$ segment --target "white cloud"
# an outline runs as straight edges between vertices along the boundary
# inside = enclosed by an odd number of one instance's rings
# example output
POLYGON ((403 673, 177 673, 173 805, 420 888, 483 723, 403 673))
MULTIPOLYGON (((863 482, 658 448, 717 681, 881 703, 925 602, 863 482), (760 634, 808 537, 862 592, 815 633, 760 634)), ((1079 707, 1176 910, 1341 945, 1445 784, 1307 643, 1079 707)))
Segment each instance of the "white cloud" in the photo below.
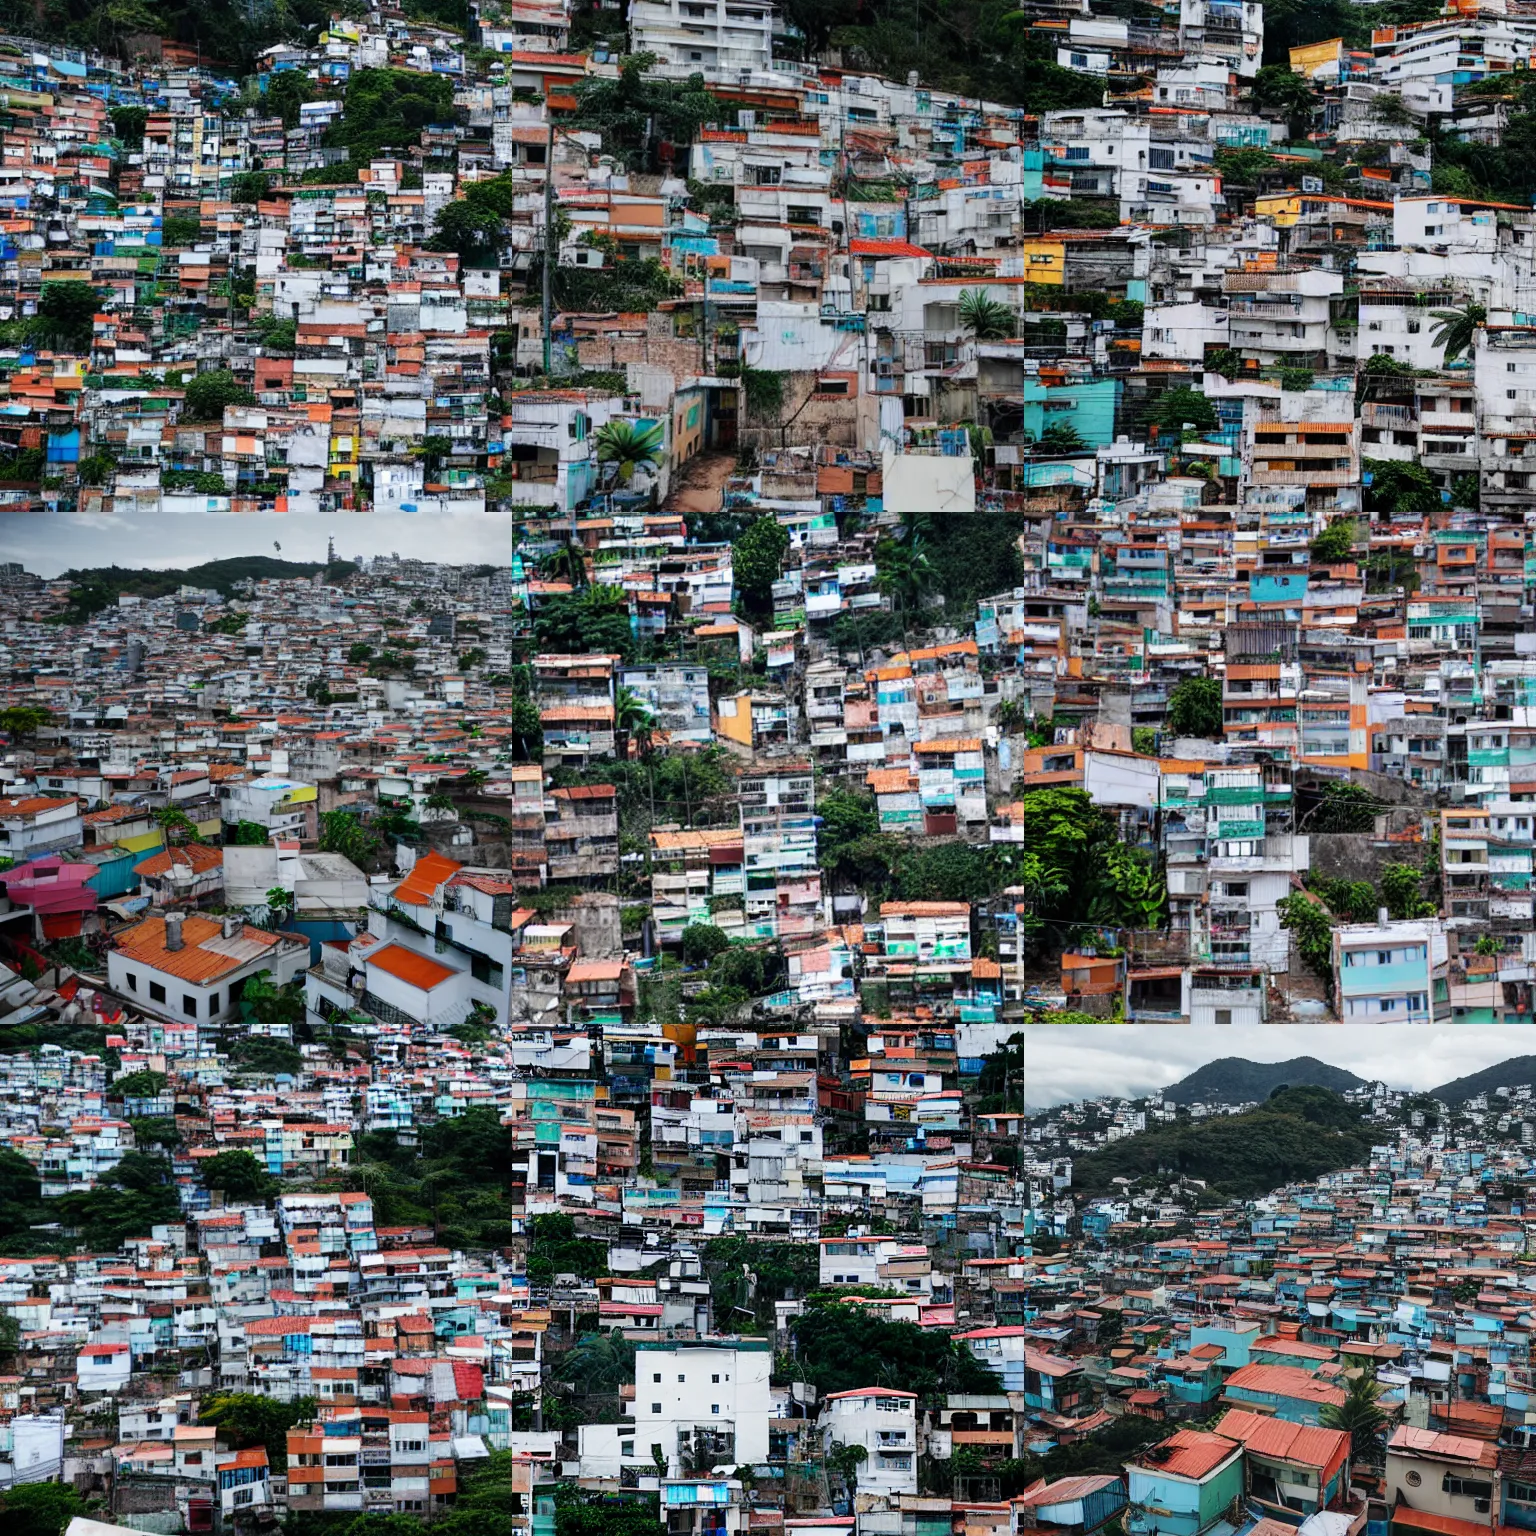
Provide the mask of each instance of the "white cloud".
POLYGON ((1174 1083, 1205 1063, 1227 1056, 1271 1063, 1305 1055, 1397 1088, 1425 1090, 1536 1049, 1536 1034, 1510 1027, 1412 1027, 1346 1028, 1340 1025, 1283 1025, 1237 1031, 1231 1028, 1108 1024, 1100 1026, 1029 1026, 1024 1059, 1029 1104, 1038 1108, 1098 1095, 1136 1096, 1174 1083))

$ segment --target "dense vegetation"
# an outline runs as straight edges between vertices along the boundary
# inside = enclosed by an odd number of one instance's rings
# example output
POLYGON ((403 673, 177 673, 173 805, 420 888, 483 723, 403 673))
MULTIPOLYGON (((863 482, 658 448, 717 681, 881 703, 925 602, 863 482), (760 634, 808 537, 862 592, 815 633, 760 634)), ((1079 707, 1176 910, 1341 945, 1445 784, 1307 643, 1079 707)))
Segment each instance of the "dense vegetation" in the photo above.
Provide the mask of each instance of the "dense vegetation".
POLYGON ((928 1401, 946 1393, 995 1393, 1001 1389, 995 1374, 975 1360, 967 1349, 942 1332, 924 1329, 913 1323, 889 1322, 860 1306, 832 1301, 812 1303, 794 1323, 795 1373, 816 1386, 822 1395, 869 1386, 884 1386, 917 1393, 920 1398, 928 1401))
POLYGON ((509 1195, 511 1176, 511 1141, 494 1108, 474 1108, 457 1117, 422 1127, 417 1148, 402 1145, 393 1131, 367 1133, 359 1137, 356 1160, 342 1180, 345 1188, 365 1190, 372 1199, 378 1225, 431 1225, 442 1244, 473 1250, 500 1249, 510 1242, 509 1195))
POLYGON ((1447 1106, 1456 1106, 1468 1099, 1483 1094, 1494 1094, 1499 1087, 1514 1089, 1522 1085, 1536 1087, 1536 1055, 1523 1055, 1508 1059, 1480 1071, 1455 1079, 1432 1090, 1429 1096, 1444 1102, 1447 1106))
POLYGON ((46 1199, 41 1197, 39 1172, 19 1153, 0 1149, 0 1242, 8 1253, 18 1256, 73 1251, 115 1252, 126 1238, 148 1235, 153 1226, 181 1221, 181 1205, 168 1161, 141 1151, 128 1152, 116 1166, 102 1177, 97 1188, 46 1199))
POLYGON ((1370 1130, 1359 1125, 1359 1111, 1325 1088, 1281 1087, 1260 1107, 1243 1114, 1154 1127, 1106 1146, 1074 1162, 1074 1187, 1086 1194, 1105 1193, 1117 1177, 1136 1181, 1177 1175, 1206 1182, 1211 1194, 1224 1198, 1251 1198, 1293 1181, 1310 1179, 1360 1161, 1368 1152, 1374 1139, 1370 1130))
POLYGON ((113 566, 66 570, 60 579, 70 583, 69 622, 81 622, 114 605, 121 594, 153 598, 174 595, 183 584, 217 591, 228 598, 241 583, 266 579, 305 579, 324 569, 329 580, 339 581, 356 572, 351 563, 339 561, 329 568, 323 563, 290 562, 269 556, 241 556, 208 561, 191 567, 151 570, 113 566))

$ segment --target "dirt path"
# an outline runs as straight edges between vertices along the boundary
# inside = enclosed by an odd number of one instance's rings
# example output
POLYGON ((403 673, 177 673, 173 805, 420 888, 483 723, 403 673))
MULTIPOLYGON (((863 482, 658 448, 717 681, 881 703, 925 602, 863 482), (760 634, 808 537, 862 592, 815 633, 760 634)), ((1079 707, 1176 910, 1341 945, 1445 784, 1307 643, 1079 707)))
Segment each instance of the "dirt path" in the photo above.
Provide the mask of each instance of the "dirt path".
POLYGON ((733 454, 706 451, 690 460, 674 480, 663 507, 665 511, 683 513, 712 513, 720 510, 723 503, 723 490, 738 461, 733 454))

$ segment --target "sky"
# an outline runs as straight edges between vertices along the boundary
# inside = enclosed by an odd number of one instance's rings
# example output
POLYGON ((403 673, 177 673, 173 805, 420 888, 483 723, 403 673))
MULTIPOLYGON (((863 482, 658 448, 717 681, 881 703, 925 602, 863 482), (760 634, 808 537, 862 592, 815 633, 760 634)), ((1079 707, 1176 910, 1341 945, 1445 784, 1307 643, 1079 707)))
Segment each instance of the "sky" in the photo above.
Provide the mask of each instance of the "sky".
POLYGON ((393 554, 454 564, 502 563, 511 557, 510 521, 503 515, 303 514, 249 517, 230 514, 147 514, 135 516, 42 515, 0 518, 0 560, 20 561, 27 570, 49 579, 71 568, 114 565, 151 569, 191 566, 214 559, 263 554, 299 562, 324 560, 328 538, 334 537, 339 558, 393 554))
POLYGON ((1029 1027, 1024 1049, 1028 1104, 1041 1108, 1082 1098, 1109 1095, 1132 1097, 1173 1084, 1201 1065, 1226 1056, 1273 1063, 1305 1055, 1397 1088, 1427 1090, 1512 1057, 1536 1052, 1536 1033, 1509 1027, 1380 1026, 1363 1028, 1334 1025, 1280 1025, 1241 1030, 1225 1026, 1128 1025, 1029 1027))

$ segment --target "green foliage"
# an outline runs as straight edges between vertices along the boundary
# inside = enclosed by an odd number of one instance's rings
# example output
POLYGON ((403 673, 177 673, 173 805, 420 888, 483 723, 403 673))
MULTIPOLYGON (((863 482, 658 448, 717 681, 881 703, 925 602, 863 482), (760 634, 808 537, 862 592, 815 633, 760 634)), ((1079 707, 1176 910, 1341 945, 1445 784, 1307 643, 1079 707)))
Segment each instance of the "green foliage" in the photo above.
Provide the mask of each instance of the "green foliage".
POLYGON ((114 1099, 139 1098, 154 1098, 159 1096, 167 1085, 168 1080, 165 1074, 149 1070, 144 1070, 122 1076, 114 1080, 109 1091, 109 1096, 114 1099))
POLYGON ((969 332, 979 341, 1009 338, 1014 335, 1014 314, 1007 304, 991 299, 983 290, 962 289, 958 297, 958 313, 961 327, 969 332))
POLYGON ((552 286, 555 305, 561 312, 606 314, 652 311, 663 301, 680 295, 684 287, 655 257, 637 259, 619 258, 600 268, 559 265, 554 269, 552 286))
POLYGON ((1242 358, 1240 352, 1230 347, 1211 348, 1205 356, 1204 365, 1207 370, 1229 379, 1236 377, 1242 372, 1242 358))
POLYGON ((532 1222, 528 1249, 526 1270, 530 1283, 542 1285, 550 1284, 556 1275, 569 1273, 589 1281, 607 1273, 608 1245, 601 1240, 577 1236, 574 1217, 564 1213, 552 1213, 535 1217, 532 1222))
POLYGON ((727 1333, 771 1328, 775 1320, 774 1302, 807 1297, 819 1286, 819 1254, 813 1246, 765 1241, 735 1234, 714 1238, 703 1247, 704 1274, 709 1281, 716 1325, 727 1333))
POLYGON ((1412 515, 1438 511, 1441 505, 1439 491, 1429 471, 1418 461, 1362 459, 1362 472, 1371 477, 1363 492, 1366 511, 1388 518, 1397 515, 1412 515))
POLYGON ((109 108, 109 117, 112 124, 114 136, 121 140, 126 148, 137 148, 141 146, 147 119, 146 108, 130 105, 120 105, 109 108))
POLYGON ((135 1144, 142 1149, 153 1146, 172 1148, 180 1144, 182 1138, 173 1118, 167 1117, 134 1117, 130 1121, 134 1134, 135 1144))
POLYGON ((30 705, 17 705, 0 709, 0 731, 13 740, 31 740, 44 727, 53 723, 53 713, 44 706, 30 705))
POLYGON ((1311 389, 1315 376, 1313 370, 1297 367, 1287 367, 1280 370, 1279 380, 1282 390, 1301 392, 1311 389))
POLYGON ((202 231, 201 220, 197 215, 174 214, 165 216, 162 222, 162 247, 168 250, 193 246, 201 237, 202 231))
POLYGON ((664 426, 659 422, 648 425, 626 420, 611 420, 599 428, 595 436, 596 457, 599 464, 613 465, 619 484, 628 486, 639 469, 655 469, 665 457, 664 426))
POLYGON ((876 584, 881 593, 891 598, 897 607, 904 610, 913 610, 922 606, 924 593, 933 583, 934 571, 919 530, 909 526, 905 538, 883 538, 875 546, 876 584))
POLYGON ((166 490, 193 490, 205 495, 226 495, 229 489, 222 474, 212 471, 178 470, 169 469, 161 471, 161 487, 166 490))
POLYGON ((1151 930, 1161 927, 1165 914, 1167 891, 1165 879, 1147 855, 1115 842, 1104 851, 1102 889, 1092 908, 1094 919, 1112 926, 1141 930, 1151 930))
POLYGON ((228 369, 215 369, 200 373, 186 385, 183 404, 184 419, 191 421, 222 421, 226 407, 253 404, 255 397, 228 369))
POLYGON ((328 129, 328 142, 348 150, 353 164, 365 164, 387 150, 406 150, 417 144, 424 127, 453 121, 453 82, 446 76, 404 70, 364 68, 353 73, 347 82, 343 111, 328 129))
POLYGON ((93 318, 101 302, 99 292, 87 283, 76 281, 50 281, 43 284, 37 308, 36 320, 29 328, 29 336, 53 346, 78 351, 89 350, 92 340, 93 318))
POLYGON ((285 1472, 287 1468, 287 1429, 312 1421, 317 1404, 313 1397, 301 1397, 285 1402, 266 1395, 238 1392, 215 1392, 200 1403, 199 1423, 217 1427, 220 1441, 235 1450, 265 1448, 273 1472, 285 1472))
POLYGON ((1472 350, 1477 332, 1482 328, 1487 318, 1487 308, 1480 303, 1469 302, 1458 310, 1432 312, 1432 318, 1438 323, 1432 334, 1433 343, 1444 348, 1443 361, 1449 363, 1472 350))
POLYGON ((199 1176, 206 1187, 223 1191, 227 1203, 268 1201, 280 1191, 280 1184, 268 1174, 262 1163, 250 1151, 238 1149, 218 1153, 209 1158, 203 1159, 197 1164, 199 1176))
POLYGON ((556 1484, 555 1497, 555 1536, 666 1536, 666 1525, 657 1517, 655 1500, 647 1497, 626 1497, 580 1491, 569 1483, 556 1484))
POLYGON ((1379 1403, 1380 1387, 1374 1376, 1374 1366, 1368 1362, 1349 1382, 1345 1402, 1340 1405, 1327 1404, 1320 1410, 1319 1421, 1323 1427, 1348 1432, 1351 1438, 1351 1454, 1355 1459, 1369 1463, 1382 1460, 1380 1438, 1388 1419, 1379 1403))
POLYGON ((1160 1126, 1117 1141, 1074 1161, 1074 1187, 1089 1196, 1110 1189, 1115 1178, 1162 1182, 1172 1174, 1202 1180, 1221 1198, 1252 1198, 1292 1181, 1310 1179, 1356 1162, 1368 1153, 1375 1133, 1358 1123, 1358 1112, 1324 1088, 1280 1088, 1264 1106, 1242 1114, 1160 1126))
POLYGON ((1166 391, 1153 402, 1146 419, 1164 434, 1179 437, 1187 426, 1201 433, 1219 429, 1219 418, 1215 408, 1203 392, 1189 386, 1181 385, 1166 391))
POLYGON ((1435 915, 1436 905, 1422 895, 1423 875, 1419 869, 1407 864, 1392 863, 1384 867, 1380 876, 1381 903, 1387 907, 1390 917, 1399 920, 1419 918, 1435 915))
POLYGON ((720 928, 709 924, 693 923, 685 927, 681 936, 681 953, 683 961, 690 966, 706 966, 713 957, 730 947, 730 940, 720 928))
POLYGON ((233 1046, 230 1052, 235 1071, 270 1076, 282 1075, 296 1076, 303 1070, 303 1058, 300 1049, 287 1041, 276 1037, 254 1035, 244 1037, 233 1046))
POLYGON ((781 372, 743 367, 740 376, 746 409, 749 414, 761 420, 777 417, 783 407, 786 375, 781 372))
POLYGON ((561 654, 615 654, 627 659, 634 647, 626 593, 619 587, 593 585, 573 594, 547 597, 541 602, 534 619, 534 639, 542 652, 561 654))
POLYGON ((1332 950, 1332 924, 1326 907, 1297 891, 1275 903, 1281 927, 1291 933, 1299 959, 1331 990, 1333 985, 1332 950))
POLYGON ((623 58, 617 78, 589 77, 578 86, 573 126, 601 131, 605 150, 615 154, 632 170, 657 171, 661 169, 660 144, 687 145, 700 127, 718 117, 721 106, 706 88, 701 74, 679 83, 650 73, 656 56, 642 53, 623 58))
POLYGON ((243 820, 237 824, 233 842, 235 846, 252 847, 266 846, 271 838, 268 830, 257 823, 243 820))
POLYGON ((503 232, 503 219, 493 211, 465 200, 455 200, 444 206, 436 215, 434 233, 428 243, 430 249, 456 252, 467 265, 493 265, 503 232))
POLYGON ((945 1334, 903 1322, 889 1322, 856 1305, 835 1303, 810 1306, 794 1323, 797 1379, 810 1380, 823 1395, 870 1386, 886 1386, 916 1393, 922 1403, 932 1403, 945 1393, 997 1393, 1001 1388, 995 1375, 945 1334))
POLYGON ((72 1486, 54 1482, 36 1482, 11 1486, 0 1499, 0 1522, 8 1536, 60 1536, 72 1520, 86 1515, 87 1505, 72 1486))
POLYGON ((783 558, 789 546, 789 534, 771 514, 758 519, 733 543, 733 568, 735 589, 746 612, 751 615, 764 616, 772 613, 772 584, 779 579, 783 558))
POLYGON ((1206 676, 1190 676, 1181 681, 1170 694, 1168 713, 1168 726, 1176 735, 1220 740, 1223 730, 1222 688, 1218 679, 1206 676))
POLYGON ((1352 557, 1357 536, 1356 524, 1352 518, 1339 518, 1329 523, 1311 542, 1310 553, 1315 562, 1326 565, 1347 561, 1352 557))
POLYGON ((366 642, 358 641, 350 645, 347 654, 347 662, 351 665, 360 665, 367 662, 374 654, 374 647, 366 642))
POLYGON ((376 833, 348 810, 338 809, 319 814, 319 851, 341 854, 364 872, 380 850, 380 841, 376 833))

